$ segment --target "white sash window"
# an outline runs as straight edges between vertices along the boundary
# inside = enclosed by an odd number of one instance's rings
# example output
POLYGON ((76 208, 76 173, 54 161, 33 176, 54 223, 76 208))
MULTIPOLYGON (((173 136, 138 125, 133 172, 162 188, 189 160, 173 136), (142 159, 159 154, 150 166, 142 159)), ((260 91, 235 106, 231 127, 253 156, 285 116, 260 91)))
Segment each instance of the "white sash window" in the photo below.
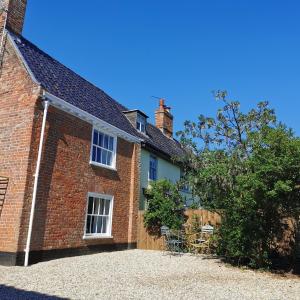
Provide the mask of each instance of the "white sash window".
POLYGON ((96 129, 93 129, 92 143, 91 154, 91 163, 97 165, 111 168, 115 168, 116 166, 116 142, 117 138, 115 137, 101 132, 96 129))
POLYGON ((87 210, 86 219, 85 232, 84 237, 111 237, 112 221, 113 197, 114 196, 97 194, 93 193, 89 193, 88 196, 87 210))

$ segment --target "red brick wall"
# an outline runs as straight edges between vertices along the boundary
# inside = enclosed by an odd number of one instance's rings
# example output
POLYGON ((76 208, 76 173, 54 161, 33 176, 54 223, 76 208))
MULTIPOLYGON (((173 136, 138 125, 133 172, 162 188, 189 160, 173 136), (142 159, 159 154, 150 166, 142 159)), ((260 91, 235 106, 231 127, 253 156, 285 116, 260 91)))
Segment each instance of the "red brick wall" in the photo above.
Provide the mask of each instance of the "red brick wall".
POLYGON ((28 161, 30 154, 30 147, 34 114, 34 106, 39 94, 39 88, 33 84, 9 42, 6 42, 6 48, 4 53, 2 69, 0 66, 0 176, 4 176, 9 178, 8 188, 0 218, 0 251, 7 252, 16 252, 19 235, 20 222, 27 181, 27 175, 28 161))
MULTIPOLYGON (((130 227, 136 227, 138 195, 138 180, 139 176, 136 159, 140 156, 135 154, 138 150, 138 146, 119 138, 117 144, 117 171, 95 166, 89 165, 92 129, 91 125, 54 108, 50 107, 47 119, 43 156, 40 173, 35 217, 32 238, 31 250, 42 250, 83 247, 87 245, 103 243, 121 243, 136 242, 136 229, 131 232, 130 227), (88 191, 114 196, 114 205, 112 225, 112 231, 113 239, 105 239, 83 240, 87 198, 88 191)), ((42 107, 40 107, 40 117, 35 126, 32 149, 37 152, 36 142, 39 138, 42 115, 42 107)), ((30 207, 28 206, 24 211, 22 227, 27 228, 30 207)), ((19 251, 24 249, 27 230, 24 230, 24 235, 20 242, 19 251)), ((28 204, 31 199, 31 188, 29 188, 26 201, 28 204)), ((36 164, 33 160, 32 167, 36 164)))
POLYGON ((6 3, 8 10, 7 27, 9 28, 16 33, 19 34, 22 32, 25 16, 27 1, 28 0, 4 0, 7 4, 6 3))

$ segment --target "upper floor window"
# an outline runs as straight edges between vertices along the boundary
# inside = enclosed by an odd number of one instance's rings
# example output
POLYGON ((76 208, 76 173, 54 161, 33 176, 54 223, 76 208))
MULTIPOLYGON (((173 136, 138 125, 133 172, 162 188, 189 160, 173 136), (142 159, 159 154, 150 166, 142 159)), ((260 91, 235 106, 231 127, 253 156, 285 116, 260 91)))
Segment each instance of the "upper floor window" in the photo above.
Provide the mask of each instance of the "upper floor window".
POLYGON ((143 116, 139 114, 138 113, 137 118, 136 127, 138 131, 145 133, 146 131, 146 118, 143 116))
POLYGON ((103 133, 95 129, 93 131, 92 145, 91 158, 91 162, 101 165, 106 166, 113 168, 115 168, 116 154, 116 137, 111 136, 103 133))
POLYGON ((151 155, 150 157, 149 174, 149 179, 152 180, 157 180, 157 158, 151 155))

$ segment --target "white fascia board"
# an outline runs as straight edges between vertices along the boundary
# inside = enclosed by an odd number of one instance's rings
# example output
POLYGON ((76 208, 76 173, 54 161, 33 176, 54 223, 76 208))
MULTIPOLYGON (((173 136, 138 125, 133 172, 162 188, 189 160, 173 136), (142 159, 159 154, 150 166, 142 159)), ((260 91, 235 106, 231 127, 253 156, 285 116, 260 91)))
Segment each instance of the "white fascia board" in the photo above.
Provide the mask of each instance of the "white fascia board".
POLYGON ((25 59, 20 51, 13 38, 7 30, 6 29, 6 33, 9 38, 9 39, 13 46, 19 59, 20 59, 24 66, 26 70, 30 76, 33 82, 40 86, 40 82, 37 80, 27 63, 25 59))
POLYGON ((100 130, 104 131, 106 133, 110 134, 115 135, 126 140, 130 142, 139 143, 143 140, 138 138, 100 119, 94 116, 87 112, 82 110, 71 104, 59 98, 48 92, 44 91, 43 96, 49 101, 51 105, 74 116, 79 118, 82 120, 91 124, 100 130))

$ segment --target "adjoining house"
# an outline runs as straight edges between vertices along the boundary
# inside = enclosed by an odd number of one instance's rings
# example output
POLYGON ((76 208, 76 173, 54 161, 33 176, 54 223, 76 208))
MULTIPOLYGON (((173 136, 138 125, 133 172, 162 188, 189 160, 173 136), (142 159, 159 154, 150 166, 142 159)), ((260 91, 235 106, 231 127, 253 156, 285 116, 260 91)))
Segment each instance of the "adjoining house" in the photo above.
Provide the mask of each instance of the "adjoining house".
POLYGON ((1 53, 0 86, 0 176, 8 180, 4 199, 0 203, 0 263, 8 265, 22 264, 38 260, 108 249, 127 249, 136 245, 136 222, 139 198, 139 180, 140 138, 136 135, 136 131, 123 113, 127 108, 118 103, 102 91, 48 55, 21 36, 26 7, 26 0, 10 0, 3 2, 6 9, 1 11, 0 28, 1 53))
MULTIPOLYGON (((158 108, 155 112, 155 126, 148 122, 147 123, 148 116, 143 112, 138 109, 124 112, 130 121, 139 133, 139 136, 143 139, 142 143, 141 156, 140 189, 140 202, 139 209, 143 210, 147 208, 147 201, 145 197, 145 190, 149 185, 153 181, 161 179, 167 179, 174 183, 178 182, 182 176, 182 169, 176 159, 185 154, 180 144, 173 136, 173 116, 171 113, 171 108, 166 105, 164 99, 160 99, 158 108)), ((185 200, 187 206, 197 202, 187 187, 182 189, 182 194, 185 200)))

